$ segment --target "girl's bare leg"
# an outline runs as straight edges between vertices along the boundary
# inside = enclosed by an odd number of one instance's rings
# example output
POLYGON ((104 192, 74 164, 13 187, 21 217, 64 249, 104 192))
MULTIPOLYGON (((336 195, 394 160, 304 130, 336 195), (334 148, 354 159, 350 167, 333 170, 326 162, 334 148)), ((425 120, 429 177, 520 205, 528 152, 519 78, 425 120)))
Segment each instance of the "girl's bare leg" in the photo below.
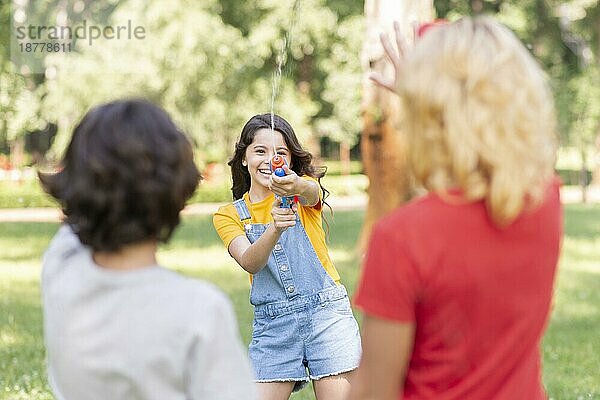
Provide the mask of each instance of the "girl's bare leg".
POLYGON ((322 378, 318 380, 314 380, 313 383, 315 393, 317 400, 345 400, 349 397, 352 379, 355 375, 355 371, 351 371, 346 373, 322 378))
POLYGON ((267 383, 257 383, 258 400, 288 400, 291 394, 295 384, 295 382, 269 382, 267 383))

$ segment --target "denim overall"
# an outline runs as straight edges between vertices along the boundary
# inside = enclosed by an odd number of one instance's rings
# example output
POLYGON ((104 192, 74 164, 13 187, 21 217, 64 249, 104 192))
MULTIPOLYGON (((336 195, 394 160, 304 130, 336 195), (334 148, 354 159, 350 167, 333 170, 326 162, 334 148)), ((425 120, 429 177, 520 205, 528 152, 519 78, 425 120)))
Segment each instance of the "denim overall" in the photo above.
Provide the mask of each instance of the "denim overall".
MULTIPOLYGON (((352 312, 345 287, 334 282, 321 263, 297 214, 296 224, 285 230, 271 252, 266 266, 253 275, 250 301, 254 306, 253 333, 249 351, 257 382, 296 381, 297 390, 310 379, 316 379, 353 370, 358 366, 361 350, 358 326, 352 312), (310 371, 307 377, 306 368, 310 371)), ((244 224, 247 237, 252 244, 264 233, 268 225, 250 223, 251 215, 243 198, 233 203, 240 218, 244 224)))

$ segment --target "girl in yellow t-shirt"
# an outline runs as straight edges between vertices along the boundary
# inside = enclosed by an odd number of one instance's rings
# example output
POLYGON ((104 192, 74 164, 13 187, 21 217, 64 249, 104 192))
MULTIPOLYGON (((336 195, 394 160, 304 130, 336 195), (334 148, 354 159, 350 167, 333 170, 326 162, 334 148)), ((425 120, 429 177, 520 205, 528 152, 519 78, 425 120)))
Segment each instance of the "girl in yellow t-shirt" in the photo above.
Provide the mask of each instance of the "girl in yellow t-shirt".
POLYGON ((236 145, 233 157, 229 163, 232 173, 234 202, 220 208, 213 218, 214 225, 230 254, 242 268, 251 274, 252 282, 250 301, 254 308, 253 332, 249 352, 261 398, 287 400, 292 392, 303 387, 309 380, 313 380, 317 400, 330 400, 345 399, 349 393, 350 379, 359 362, 361 349, 358 327, 351 310, 347 293, 329 256, 322 224, 322 195, 325 191, 318 180, 322 176, 312 164, 312 155, 302 148, 291 125, 279 115, 263 114, 252 117, 246 124, 236 145), (276 155, 285 158, 284 177, 271 174, 271 159, 276 155), (282 197, 296 197, 299 201, 290 207, 282 207, 282 197))

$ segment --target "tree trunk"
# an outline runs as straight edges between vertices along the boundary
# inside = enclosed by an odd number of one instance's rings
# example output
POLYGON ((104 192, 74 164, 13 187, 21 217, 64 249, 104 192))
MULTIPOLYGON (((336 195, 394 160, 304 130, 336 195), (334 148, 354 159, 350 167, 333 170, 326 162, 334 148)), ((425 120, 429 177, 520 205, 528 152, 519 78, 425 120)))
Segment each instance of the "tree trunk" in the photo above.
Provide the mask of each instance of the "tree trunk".
MULTIPOLYGON (((594 170, 592 174, 592 181, 594 185, 600 186, 600 117, 597 126, 596 134, 595 147, 596 151, 595 166, 594 170)), ((595 56, 600 69, 600 11, 597 7, 595 10, 595 29, 596 43, 597 47, 595 56)))
POLYGON ((594 170, 592 173, 592 185, 600 187, 600 122, 598 125, 598 129, 596 130, 597 134, 595 142, 595 154, 596 152, 594 170))
POLYGON ((15 139, 12 143, 10 149, 10 156, 9 154, 11 168, 19 171, 17 176, 19 177, 18 179, 21 183, 22 177, 20 173, 24 163, 24 139, 22 136, 15 139))
POLYGON ((10 148, 8 138, 8 130, 7 123, 6 119, 3 117, 1 118, 0 119, 0 153, 1 153, 7 152, 8 154, 10 148))
POLYGON ((482 13, 484 9, 484 7, 483 0, 471 0, 471 8, 473 15, 477 15, 482 13))
POLYGON ((587 151, 586 146, 582 146, 580 150, 581 162, 581 166, 579 176, 579 184, 581 192, 581 202, 585 204, 587 203, 587 179, 588 175, 587 164, 587 151))
POLYGON ((342 176, 346 176, 350 175, 351 171, 350 156, 350 145, 346 142, 342 141, 339 145, 341 174, 342 176))
POLYGON ((386 60, 379 39, 380 32, 387 32, 393 39, 393 21, 398 21, 404 36, 410 43, 413 39, 414 25, 433 18, 433 0, 365 0, 365 12, 367 29, 361 57, 364 72, 362 105, 363 127, 361 146, 361 153, 364 168, 369 179, 368 195, 369 199, 359 246, 364 249, 374 222, 411 197, 411 189, 404 161, 404 138, 398 130, 398 112, 399 102, 395 95, 374 85, 368 78, 369 72, 374 71, 386 74, 393 74, 392 68, 386 60))

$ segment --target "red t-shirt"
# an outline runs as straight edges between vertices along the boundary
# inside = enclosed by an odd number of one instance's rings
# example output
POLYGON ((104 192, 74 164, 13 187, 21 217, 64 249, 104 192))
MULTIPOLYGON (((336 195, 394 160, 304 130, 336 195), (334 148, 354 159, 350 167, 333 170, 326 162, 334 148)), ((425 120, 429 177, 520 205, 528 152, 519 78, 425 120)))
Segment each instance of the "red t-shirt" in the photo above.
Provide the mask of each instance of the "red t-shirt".
POLYGON ((416 323, 415 341, 405 383, 403 399, 531 400, 546 399, 541 382, 540 342, 548 317, 562 233, 562 213, 559 197, 559 185, 556 181, 548 190, 545 202, 535 211, 523 214, 507 228, 501 229, 494 226, 488 216, 483 202, 449 202, 432 193, 393 212, 374 227, 355 302, 366 314, 400 322, 416 323))

